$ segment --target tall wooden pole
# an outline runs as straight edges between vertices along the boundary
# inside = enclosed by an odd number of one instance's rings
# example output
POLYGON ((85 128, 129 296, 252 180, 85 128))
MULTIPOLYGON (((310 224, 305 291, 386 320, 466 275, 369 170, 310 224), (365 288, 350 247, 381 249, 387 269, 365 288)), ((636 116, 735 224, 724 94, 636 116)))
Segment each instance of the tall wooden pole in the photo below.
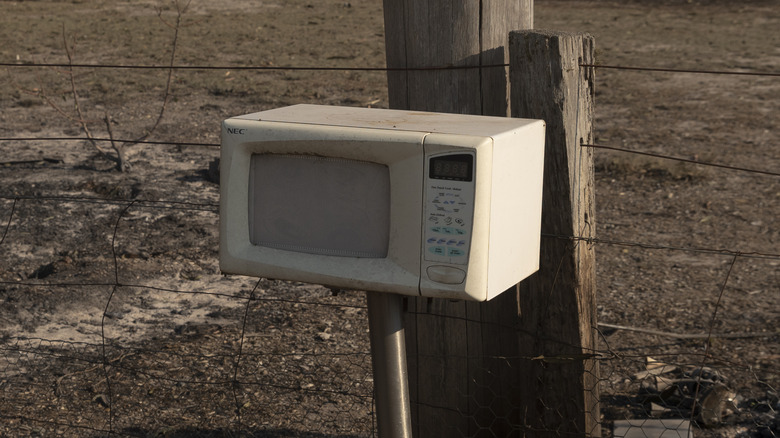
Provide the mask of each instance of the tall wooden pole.
MULTIPOLYGON (((384 0, 387 67, 392 68, 411 69, 438 66, 474 67, 506 64, 508 60, 508 33, 513 30, 532 28, 533 0, 384 0)), ((396 109, 410 109, 457 113, 508 116, 508 77, 506 68, 472 68, 453 70, 418 71, 392 71, 388 73, 390 107, 396 109)))
MULTIPOLYGON (((519 354, 516 329, 518 302, 517 291, 513 289, 487 303, 450 302, 445 300, 408 299, 405 326, 413 432, 416 437, 490 436, 509 436, 522 418, 520 375, 511 359, 519 354)), ((506 116, 510 115, 508 69, 499 66, 508 63, 508 33, 513 30, 532 28, 533 0, 384 0, 387 67, 408 70, 388 72, 390 108, 487 115, 506 116), (433 66, 455 66, 464 68, 447 70, 413 70, 433 66)))
POLYGON ((594 237, 594 178, 592 150, 581 146, 593 142, 592 120, 594 93, 593 70, 579 65, 593 63, 594 39, 587 34, 541 31, 516 31, 510 35, 512 116, 544 119, 547 124, 543 191, 541 256, 539 272, 520 285, 518 329, 520 341, 520 357, 528 358, 522 365, 523 406, 527 408, 523 423, 538 436, 600 436, 598 372, 596 357, 595 254, 587 238, 594 237))

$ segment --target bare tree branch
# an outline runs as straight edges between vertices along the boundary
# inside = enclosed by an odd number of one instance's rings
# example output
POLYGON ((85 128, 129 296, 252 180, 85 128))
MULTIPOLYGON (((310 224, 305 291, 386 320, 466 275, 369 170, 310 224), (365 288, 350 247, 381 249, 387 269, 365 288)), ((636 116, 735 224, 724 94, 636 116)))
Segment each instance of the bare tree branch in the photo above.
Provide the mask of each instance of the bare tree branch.
POLYGON ((137 142, 147 139, 158 127, 165 113, 169 101, 172 95, 172 85, 175 61, 178 42, 179 31, 182 26, 182 21, 183 15, 189 7, 191 0, 188 0, 184 6, 177 0, 173 2, 177 11, 175 23, 169 23, 162 15, 162 8, 157 8, 157 13, 158 17, 164 24, 173 29, 174 33, 171 45, 171 52, 168 67, 166 85, 163 97, 163 101, 157 117, 153 125, 149 128, 145 134, 135 140, 137 142))
POLYGON ((115 142, 112 127, 112 119, 109 113, 106 112, 103 120, 106 126, 107 131, 109 135, 110 143, 116 154, 118 161, 119 170, 123 172, 131 170, 132 165, 125 158, 123 146, 119 143, 115 142))
POLYGON ((157 15, 163 24, 173 29, 170 57, 167 67, 167 77, 160 108, 152 125, 146 129, 143 134, 131 142, 127 143, 115 142, 112 126, 114 122, 107 110, 102 119, 108 133, 113 154, 97 142, 90 127, 91 122, 85 115, 79 94, 74 65, 76 42, 76 36, 68 37, 64 23, 62 27, 62 38, 63 46, 68 62, 67 69, 57 70, 56 73, 66 77, 69 83, 68 94, 72 97, 74 117, 72 112, 65 110, 52 99, 44 86, 44 82, 39 78, 39 87, 33 90, 17 87, 21 92, 39 97, 64 118, 78 125, 85 134, 89 142, 102 156, 116 163, 116 169, 124 172, 130 170, 131 166, 126 157, 125 148, 146 140, 154 133, 161 123, 173 94, 174 69, 179 40, 179 31, 183 26, 183 16, 190 6, 191 0, 184 2, 174 0, 173 4, 176 11, 175 21, 171 22, 163 17, 161 7, 157 7, 157 15))
MULTIPOLYGON (((117 151, 117 156, 113 156, 104 149, 95 141, 86 118, 83 113, 81 106, 73 68, 73 59, 75 51, 76 41, 76 36, 71 36, 72 41, 69 45, 64 23, 62 29, 63 46, 65 50, 69 65, 68 69, 65 73, 69 79, 71 88, 70 91, 73 98, 74 108, 78 116, 77 121, 92 145, 97 150, 105 157, 117 164, 117 169, 121 171, 125 170, 123 164, 122 155, 116 145, 113 150, 117 151)), ((51 101, 47 99, 50 105, 57 107, 51 101)))

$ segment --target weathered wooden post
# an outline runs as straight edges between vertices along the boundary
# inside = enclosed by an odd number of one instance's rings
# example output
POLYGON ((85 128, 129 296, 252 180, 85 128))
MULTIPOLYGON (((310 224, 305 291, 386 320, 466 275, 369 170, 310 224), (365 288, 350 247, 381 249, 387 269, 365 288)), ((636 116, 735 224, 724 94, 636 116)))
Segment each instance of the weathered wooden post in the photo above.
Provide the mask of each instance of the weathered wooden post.
MULTIPOLYGON (((405 326, 413 431, 416 437, 476 436, 482 433, 488 436, 508 436, 521 416, 518 369, 514 369, 512 357, 519 353, 516 334, 518 302, 515 290, 504 294, 487 303, 450 302, 445 300, 409 299, 405 326)), ((389 68, 412 69, 436 66, 453 66, 459 69, 437 70, 405 70, 388 72, 390 108, 501 116, 509 115, 508 69, 500 66, 508 63, 508 35, 511 30, 532 28, 532 0, 384 0, 387 64, 389 68)))
POLYGON ((543 195, 541 256, 539 272, 520 284, 518 324, 520 356, 528 359, 521 365, 523 424, 537 436, 600 436, 598 369, 594 353, 596 346, 595 264, 594 249, 587 239, 594 236, 594 179, 592 150, 580 146, 592 142, 593 84, 593 70, 579 65, 593 63, 594 40, 590 35, 545 31, 516 31, 510 35, 512 117, 541 118, 547 122, 543 195))
POLYGON ((508 33, 513 30, 532 28, 532 0, 384 0, 387 67, 392 68, 409 69, 437 66, 471 67, 451 70, 393 71, 388 73, 390 108, 502 116, 508 116, 508 89, 507 68, 478 68, 487 65, 499 65, 508 63, 508 33))

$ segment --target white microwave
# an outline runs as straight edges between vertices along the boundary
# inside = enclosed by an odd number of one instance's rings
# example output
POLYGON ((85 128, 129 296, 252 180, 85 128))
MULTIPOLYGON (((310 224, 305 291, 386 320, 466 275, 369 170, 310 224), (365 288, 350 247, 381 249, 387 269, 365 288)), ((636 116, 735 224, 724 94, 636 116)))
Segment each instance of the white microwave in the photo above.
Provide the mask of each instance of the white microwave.
POLYGON ((220 170, 220 267, 223 272, 328 285, 332 287, 430 297, 484 301, 490 299, 538 270, 539 259, 545 123, 538 120, 390 110, 310 105, 297 105, 230 118, 223 122, 220 170))

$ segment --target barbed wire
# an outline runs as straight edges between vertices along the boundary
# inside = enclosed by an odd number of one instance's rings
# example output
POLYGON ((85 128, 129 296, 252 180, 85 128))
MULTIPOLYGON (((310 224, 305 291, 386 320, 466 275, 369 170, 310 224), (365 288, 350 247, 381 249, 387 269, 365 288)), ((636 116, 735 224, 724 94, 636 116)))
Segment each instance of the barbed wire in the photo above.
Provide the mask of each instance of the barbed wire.
POLYGON ((569 240, 583 241, 588 243, 632 247, 655 250, 667 250, 699 253, 729 256, 737 256, 745 258, 767 259, 776 260, 780 259, 780 254, 774 253, 755 252, 695 247, 686 247, 656 244, 654 243, 623 241, 581 236, 570 236, 560 235, 542 234, 542 237, 569 240))
POLYGON ((725 75, 748 76, 780 77, 780 73, 774 72, 743 72, 723 70, 682 69, 658 67, 649 67, 627 66, 616 65, 594 64, 580 64, 580 67, 602 69, 611 69, 636 71, 653 72, 676 73, 702 74, 713 75, 725 75))
MULTIPOLYGON (((188 65, 184 64, 172 65, 152 65, 144 64, 54 63, 18 62, 1 62, 0 67, 13 68, 68 68, 91 69, 175 70, 224 70, 247 71, 343 71, 385 72, 426 71, 466 70, 475 69, 509 68, 512 64, 506 63, 475 65, 446 65, 411 67, 387 67, 365 66, 358 67, 342 66, 327 67, 323 66, 276 66, 268 65, 264 66, 218 65, 188 65)), ((603 64, 578 64, 583 68, 654 72, 720 75, 780 77, 780 72, 751 72, 727 70, 689 69, 658 67, 630 66, 603 64)))
MULTIPOLYGON (((13 195, 0 194, 0 199, 13 201, 12 210, 6 222, 4 237, 8 232, 16 206, 16 202, 20 200, 37 200, 59 202, 77 202, 92 203, 100 205, 106 204, 116 206, 126 206, 132 203, 137 207, 183 210, 194 210, 218 213, 218 204, 160 200, 155 201, 140 199, 136 200, 110 199, 91 197, 13 195), (183 204, 185 206, 167 206, 169 205, 183 204)), ((636 247, 644 249, 667 250, 732 256, 737 255, 744 258, 771 259, 775 260, 780 259, 780 253, 772 253, 698 247, 688 247, 658 244, 654 243, 619 240, 578 236, 554 235, 542 233, 542 237, 569 240, 583 241, 587 243, 632 247, 636 247)), ((124 287, 135 287, 155 289, 168 292, 177 292, 195 294, 204 292, 186 291, 180 291, 139 284, 118 284, 124 287)), ((41 286, 64 287, 79 285, 68 283, 58 284, 46 283, 41 286)), ((0 284, 23 284, 36 287, 39 283, 29 283, 7 282, 0 281, 0 284)), ((111 286, 115 283, 92 283, 81 285, 102 286, 111 286)), ((1 244, 4 239, 0 239, 1 244)))
MULTIPOLYGON (((208 212, 218 214, 219 203, 199 203, 186 201, 137 199, 133 200, 77 196, 29 195, 20 195, 0 194, 0 198, 13 202, 11 209, 0 244, 4 241, 10 227, 18 200, 65 202, 75 202, 90 203, 99 205, 126 206, 132 205, 138 208, 151 208, 181 210, 192 210, 208 212)), ((780 253, 776 253, 699 247, 688 247, 641 242, 579 236, 543 234, 542 237, 569 240, 581 241, 592 244, 601 244, 659 250, 667 250, 732 256, 736 255, 745 258, 780 260, 780 253)), ((180 291, 139 284, 107 283, 90 283, 91 286, 111 286, 115 284, 125 287, 136 287, 154 289, 162 291, 196 294, 206 292, 186 291, 180 291)), ((70 283, 56 284, 46 283, 41 286, 64 287, 79 285, 70 283)), ((0 284, 23 284, 35 287, 39 283, 32 283, 6 282, 0 281, 0 284)))
POLYGON ((252 302, 297 304, 338 308, 345 308, 366 309, 365 305, 357 305, 346 303, 330 303, 298 299, 276 298, 237 295, 221 292, 211 292, 203 290, 176 289, 137 283, 126 283, 121 281, 113 282, 40 282, 0 280, 0 285, 17 286, 21 286, 35 288, 61 288, 84 287, 111 287, 144 289, 153 291, 177 294, 197 296, 207 296, 252 302))
POLYGON ((235 65, 231 66, 205 65, 166 65, 120 64, 81 64, 59 63, 7 63, 0 63, 0 67, 21 67, 54 68, 106 69, 172 70, 224 70, 247 71, 340 71, 387 72, 461 70, 499 68, 507 68, 511 64, 457 65, 424 66, 418 67, 356 67, 340 66, 334 67, 312 66, 243 66, 235 65))
MULTIPOLYGON (((19 201, 22 200, 33 200, 63 202, 73 202, 122 206, 126 205, 129 203, 135 203, 138 207, 183 210, 196 210, 218 212, 219 203, 202 203, 189 201, 167 200, 131 199, 109 198, 104 198, 85 196, 45 195, 0 194, 0 199, 19 201)), ((11 209, 11 216, 13 216, 14 209, 11 209)))
POLYGON ((663 159, 694 164, 699 165, 739 171, 756 174, 780 177, 780 172, 767 171, 717 163, 707 162, 691 159, 644 151, 634 150, 599 144, 581 144, 581 147, 587 147, 597 149, 609 150, 663 159))
MULTIPOLYGON (((780 177, 780 172, 749 168, 684 158, 646 151, 629 149, 600 144, 591 144, 583 143, 580 147, 587 147, 597 149, 608 150, 669 160, 725 169, 770 176, 776 176, 780 177)), ((91 141, 125 143, 176 146, 197 146, 218 148, 222 145, 218 143, 198 142, 180 142, 159 140, 159 141, 150 140, 144 141, 140 141, 125 139, 93 138, 79 137, 1 137, 0 141, 91 141)), ((21 160, 0 162, 0 165, 29 164, 38 163, 42 161, 53 162, 59 162, 56 160, 44 158, 32 160, 21 160)))
MULTIPOLYGON (((188 142, 157 140, 137 140, 109 138, 75 137, 1 137, 0 141, 87 141, 104 142, 125 143, 172 146, 183 146, 220 147, 221 143, 201 142, 188 142)), ((25 160, 0 162, 0 165, 20 164, 24 164, 32 162, 40 162, 46 158, 26 161, 25 160)))

